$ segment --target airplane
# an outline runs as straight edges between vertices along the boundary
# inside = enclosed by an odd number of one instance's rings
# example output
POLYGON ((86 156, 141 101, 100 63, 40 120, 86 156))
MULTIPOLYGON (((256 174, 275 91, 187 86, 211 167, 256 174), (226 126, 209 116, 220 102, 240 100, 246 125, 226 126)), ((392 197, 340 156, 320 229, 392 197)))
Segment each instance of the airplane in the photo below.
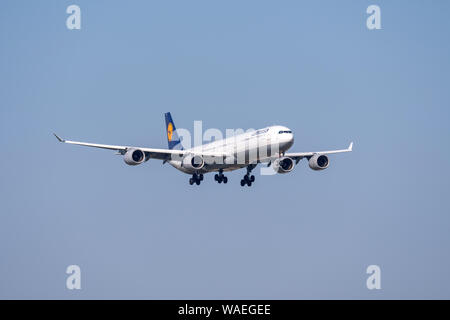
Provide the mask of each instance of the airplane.
POLYGON ((276 125, 253 131, 247 132, 190 148, 184 149, 169 111, 165 116, 168 149, 161 149, 141 147, 98 144, 66 140, 54 134, 58 141, 64 143, 113 150, 117 151, 118 155, 123 155, 125 164, 133 166, 141 164, 151 159, 163 160, 163 164, 167 162, 177 169, 192 176, 189 180, 190 185, 200 185, 205 173, 217 172, 214 177, 215 181, 226 184, 229 180, 223 173, 243 168, 247 168, 247 172, 240 182, 241 186, 251 186, 255 179, 251 172, 258 164, 268 162, 267 167, 272 166, 275 173, 285 174, 291 172, 301 159, 306 158, 311 169, 317 171, 326 169, 329 165, 328 155, 352 151, 353 142, 345 149, 325 151, 289 153, 285 152, 294 144, 294 134, 288 127, 276 125))

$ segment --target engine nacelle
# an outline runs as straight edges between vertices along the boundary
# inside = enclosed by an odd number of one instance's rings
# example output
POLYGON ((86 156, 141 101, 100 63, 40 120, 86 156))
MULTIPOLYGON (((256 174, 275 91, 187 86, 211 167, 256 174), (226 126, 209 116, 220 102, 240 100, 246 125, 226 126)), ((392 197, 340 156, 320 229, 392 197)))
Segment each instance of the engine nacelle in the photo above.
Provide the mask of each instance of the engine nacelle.
POLYGON ((128 149, 124 156, 124 162, 129 165, 138 165, 144 162, 146 159, 145 153, 141 150, 132 148, 134 149, 128 149))
POLYGON ((187 168, 193 170, 199 170, 203 168, 205 164, 205 162, 202 156, 196 155, 188 155, 184 157, 182 161, 182 167, 187 168))
POLYGON ((288 157, 284 157, 274 160, 273 165, 274 170, 277 172, 282 174, 291 172, 294 169, 295 165, 294 160, 288 157))
POLYGON ((329 165, 329 160, 327 156, 326 155, 314 154, 309 160, 309 167, 314 170, 322 170, 326 169, 329 165))

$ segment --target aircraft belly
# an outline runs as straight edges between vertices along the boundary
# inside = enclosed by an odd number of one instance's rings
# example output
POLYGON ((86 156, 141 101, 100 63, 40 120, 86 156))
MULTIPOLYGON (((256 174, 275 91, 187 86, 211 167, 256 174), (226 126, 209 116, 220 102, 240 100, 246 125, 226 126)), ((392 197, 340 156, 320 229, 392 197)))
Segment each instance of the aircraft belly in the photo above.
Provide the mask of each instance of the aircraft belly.
MULTIPOLYGON (((278 148, 273 146, 271 140, 264 138, 265 139, 260 139, 247 143, 240 142, 235 145, 234 148, 222 149, 225 152, 233 155, 226 159, 218 159, 217 163, 205 164, 203 168, 199 170, 195 170, 183 167, 181 161, 177 161, 173 160, 168 162, 177 169, 187 174, 214 172, 221 170, 226 171, 231 171, 240 169, 245 167, 252 163, 264 161, 275 155, 271 153, 278 153, 278 148), (223 164, 219 162, 223 160, 223 164)), ((280 145, 280 151, 284 151, 285 147, 291 147, 289 146, 280 145)))

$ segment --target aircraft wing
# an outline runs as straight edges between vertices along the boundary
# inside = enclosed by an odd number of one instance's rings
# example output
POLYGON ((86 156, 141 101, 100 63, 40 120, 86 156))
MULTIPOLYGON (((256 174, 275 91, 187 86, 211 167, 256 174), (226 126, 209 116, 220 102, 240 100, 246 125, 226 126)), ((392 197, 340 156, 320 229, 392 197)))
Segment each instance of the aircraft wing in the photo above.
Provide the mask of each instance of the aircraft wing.
MULTIPOLYGON (((58 141, 64 143, 83 146, 98 148, 103 149, 114 150, 121 154, 125 154, 128 149, 139 149, 144 152, 151 158, 162 160, 171 160, 173 156, 178 156, 180 157, 186 154, 192 153, 188 150, 161 149, 141 147, 131 146, 108 145, 104 144, 99 144, 83 142, 66 140, 59 137, 58 135, 54 134, 58 141)), ((227 156, 223 154, 195 152, 198 154, 207 157, 222 157, 227 156)))
POLYGON ((332 150, 326 151, 309 152, 293 153, 285 153, 284 155, 287 157, 293 158, 294 159, 299 160, 303 158, 309 158, 316 154, 324 155, 331 154, 339 153, 350 152, 352 151, 353 143, 352 141, 347 149, 332 150))

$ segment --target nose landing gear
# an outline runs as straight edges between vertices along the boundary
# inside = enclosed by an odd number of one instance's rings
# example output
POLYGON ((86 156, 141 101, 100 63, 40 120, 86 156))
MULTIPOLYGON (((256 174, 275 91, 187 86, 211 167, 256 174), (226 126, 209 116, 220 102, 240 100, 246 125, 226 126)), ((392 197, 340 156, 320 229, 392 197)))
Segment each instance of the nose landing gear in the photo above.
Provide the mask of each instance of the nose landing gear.
POLYGON ((219 174, 215 174, 214 178, 218 183, 222 183, 222 181, 225 185, 228 181, 228 179, 224 174, 223 176, 223 171, 221 168, 219 171, 219 174))
POLYGON ((200 185, 200 183, 203 179, 203 174, 200 174, 194 173, 192 177, 192 178, 189 179, 189 184, 192 185, 195 183, 198 185, 200 185))

